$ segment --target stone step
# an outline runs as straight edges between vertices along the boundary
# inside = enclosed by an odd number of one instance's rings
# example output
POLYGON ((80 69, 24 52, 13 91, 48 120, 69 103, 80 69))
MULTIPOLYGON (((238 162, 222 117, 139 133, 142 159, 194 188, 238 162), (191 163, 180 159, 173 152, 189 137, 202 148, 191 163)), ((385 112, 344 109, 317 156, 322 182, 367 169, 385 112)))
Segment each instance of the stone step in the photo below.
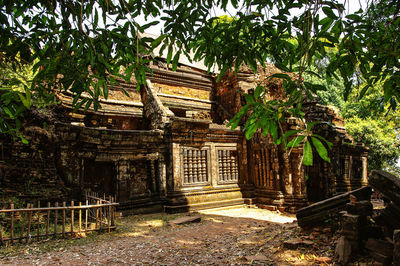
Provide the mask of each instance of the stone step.
POLYGON ((201 217, 199 216, 184 216, 186 217, 182 217, 169 221, 169 225, 178 225, 192 223, 199 222, 201 221, 201 217))

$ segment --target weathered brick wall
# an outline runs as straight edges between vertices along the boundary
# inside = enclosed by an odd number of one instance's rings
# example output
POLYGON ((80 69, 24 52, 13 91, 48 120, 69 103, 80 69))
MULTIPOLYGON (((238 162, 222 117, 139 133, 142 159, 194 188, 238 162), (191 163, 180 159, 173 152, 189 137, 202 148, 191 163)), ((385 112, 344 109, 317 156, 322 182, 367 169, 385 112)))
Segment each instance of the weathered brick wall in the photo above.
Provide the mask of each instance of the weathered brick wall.
POLYGON ((215 115, 215 123, 221 123, 227 120, 232 119, 235 114, 239 111, 243 104, 239 93, 240 89, 237 77, 234 72, 229 72, 222 77, 220 81, 216 85, 215 90, 213 96, 213 100, 219 103, 215 106, 216 110, 214 111, 215 115))
POLYGON ((166 149, 162 142, 163 134, 159 131, 141 131, 105 130, 73 126, 66 124, 56 124, 47 130, 37 128, 26 130, 29 145, 13 141, 9 138, 4 138, 0 140, 2 147, 0 170, 0 191, 10 196, 21 196, 27 198, 48 200, 79 199, 85 188, 114 195, 121 191, 121 200, 130 200, 136 197, 153 196, 163 190, 161 181, 153 181, 161 171, 157 168, 164 155, 166 149))
POLYGON ((62 199, 67 192, 63 180, 57 174, 56 158, 57 156, 57 147, 55 139, 51 132, 52 129, 46 130, 36 127, 30 127, 25 130, 26 137, 29 141, 29 144, 24 144, 18 140, 14 141, 11 137, 2 136, 0 140, 1 153, 0 174, 0 192, 7 196, 15 196, 30 199, 37 199, 44 198, 52 200, 57 199, 62 199))

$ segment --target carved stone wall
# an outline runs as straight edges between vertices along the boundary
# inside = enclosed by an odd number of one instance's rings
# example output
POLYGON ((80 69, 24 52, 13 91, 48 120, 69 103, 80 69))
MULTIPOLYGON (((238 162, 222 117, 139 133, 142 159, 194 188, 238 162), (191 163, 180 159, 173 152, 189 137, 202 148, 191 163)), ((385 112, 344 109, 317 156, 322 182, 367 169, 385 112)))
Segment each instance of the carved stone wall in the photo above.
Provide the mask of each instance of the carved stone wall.
POLYGON ((190 185, 209 184, 210 176, 209 178, 210 172, 210 150, 206 148, 200 149, 196 148, 182 147, 181 150, 182 154, 181 159, 183 163, 182 172, 183 170, 183 185, 190 185))
POLYGON ((182 210, 208 208, 206 207, 229 205, 243 203, 243 195, 241 191, 240 183, 247 183, 243 180, 247 177, 242 175, 245 164, 241 161, 242 155, 242 137, 239 131, 233 131, 217 125, 198 121, 182 119, 175 119, 168 131, 168 140, 171 144, 172 150, 170 163, 167 198, 166 203, 166 210, 171 212, 182 210))
MULTIPOLYGON (((243 68, 241 74, 228 73, 217 84, 212 75, 183 66, 173 73, 164 65, 153 66, 154 74, 141 89, 140 94, 142 103, 110 100, 104 102, 106 109, 103 114, 92 110, 69 115, 71 117, 52 120, 47 130, 41 131, 39 127, 27 131, 30 143, 27 145, 5 139, 0 140, 1 155, 0 170, 0 192, 20 194, 38 198, 79 198, 85 189, 115 195, 121 204, 120 209, 126 211, 138 210, 138 212, 167 210, 171 212, 248 203, 277 206, 283 209, 292 209, 304 206, 307 202, 322 199, 366 184, 367 148, 354 144, 343 128, 343 120, 331 109, 313 102, 303 103, 306 121, 321 121, 313 130, 333 143, 335 147, 328 152, 333 163, 329 164, 316 156, 313 167, 302 167, 302 146, 288 151, 281 146, 273 144, 271 137, 263 137, 258 133, 248 142, 239 129, 232 131, 226 127, 226 121, 231 119, 244 103, 239 90, 246 92, 277 69, 262 70, 257 76, 243 68), (150 80, 157 82, 154 88, 150 80)), ((269 80, 270 97, 283 98, 283 90, 278 80, 269 80)), ((284 129, 295 129, 298 125, 295 119, 288 119, 284 125, 284 129)), ((62 104, 66 109, 70 111, 68 104, 62 104)))
POLYGON ((217 148, 218 160, 218 182, 219 184, 228 183, 237 183, 238 179, 239 179, 238 162, 238 157, 237 150, 234 146, 233 148, 217 148))

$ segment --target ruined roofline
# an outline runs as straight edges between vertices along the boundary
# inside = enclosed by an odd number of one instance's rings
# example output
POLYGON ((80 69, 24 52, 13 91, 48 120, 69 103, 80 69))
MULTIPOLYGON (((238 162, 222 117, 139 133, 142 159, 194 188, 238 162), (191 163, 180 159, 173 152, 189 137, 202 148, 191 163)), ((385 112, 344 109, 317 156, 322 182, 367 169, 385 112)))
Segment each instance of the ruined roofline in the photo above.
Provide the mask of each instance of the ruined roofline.
MULTIPOLYGON (((143 107, 143 102, 133 102, 121 101, 109 99, 100 98, 99 101, 102 105, 100 109, 96 111, 91 105, 86 111, 82 107, 75 112, 78 113, 90 113, 95 114, 112 116, 117 115, 117 116, 138 117, 142 117, 143 107)), ((67 108, 73 110, 72 104, 73 100, 73 94, 68 91, 56 94, 57 99, 60 101, 62 106, 67 108)), ((89 95, 82 94, 80 98, 88 97, 89 95)))

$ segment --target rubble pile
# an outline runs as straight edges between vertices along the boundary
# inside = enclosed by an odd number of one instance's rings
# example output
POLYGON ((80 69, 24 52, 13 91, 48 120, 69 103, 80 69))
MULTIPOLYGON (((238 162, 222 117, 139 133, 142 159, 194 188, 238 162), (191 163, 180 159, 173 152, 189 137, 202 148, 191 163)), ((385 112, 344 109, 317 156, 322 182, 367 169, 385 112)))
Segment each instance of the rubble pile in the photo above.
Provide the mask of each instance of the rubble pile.
POLYGON ((385 265, 400 265, 400 178, 384 171, 372 171, 369 177, 369 186, 342 194, 311 205, 298 211, 296 215, 298 220, 298 224, 303 228, 309 228, 322 224, 328 220, 335 221, 339 230, 336 231, 336 240, 335 254, 337 262, 344 265, 348 264, 354 256, 361 254, 369 254, 375 262, 385 265), (381 194, 385 200, 385 206, 381 209, 374 209, 371 200, 372 189, 381 194))

